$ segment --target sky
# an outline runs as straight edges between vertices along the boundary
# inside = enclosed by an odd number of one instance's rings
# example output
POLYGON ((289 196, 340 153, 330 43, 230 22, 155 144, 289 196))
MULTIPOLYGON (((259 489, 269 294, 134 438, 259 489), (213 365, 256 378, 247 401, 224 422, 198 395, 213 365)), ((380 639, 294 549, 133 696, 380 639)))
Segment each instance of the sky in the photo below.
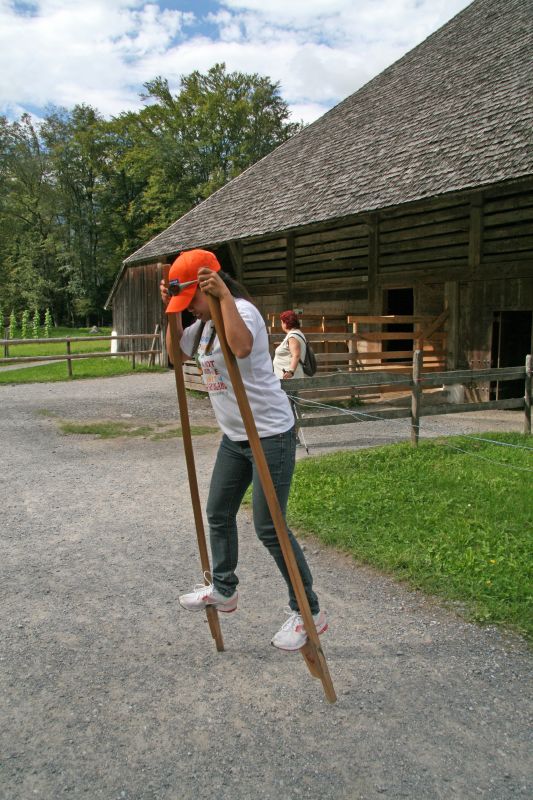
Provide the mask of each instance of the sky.
POLYGON ((199 70, 203 74, 216 62, 225 62, 227 69, 267 76, 280 85, 280 94, 289 106, 292 121, 312 122, 384 69, 466 7, 471 0, 219 0, 160 0, 153 2, 117 0, 0 0, 0 113, 12 120, 27 111, 39 119, 51 105, 71 108, 80 103, 91 105, 107 118, 142 107, 141 93, 145 82, 159 75, 168 79, 171 90, 178 93, 180 76, 199 70))

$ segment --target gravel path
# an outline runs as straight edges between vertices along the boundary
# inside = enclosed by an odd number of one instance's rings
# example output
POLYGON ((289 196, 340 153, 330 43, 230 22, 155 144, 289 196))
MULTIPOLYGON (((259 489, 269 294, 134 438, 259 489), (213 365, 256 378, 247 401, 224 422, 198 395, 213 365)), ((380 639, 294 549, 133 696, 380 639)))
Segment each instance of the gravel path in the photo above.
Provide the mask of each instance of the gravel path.
MULTIPOLYGON (((283 654, 268 645, 282 618, 286 595, 269 557, 255 539, 247 512, 241 512, 240 608, 222 621, 226 652, 217 654, 203 616, 178 611, 176 596, 199 579, 198 560, 181 440, 111 439, 61 435, 57 421, 106 419, 175 424, 178 419, 172 373, 66 383, 0 387, 2 460, 2 557, 0 561, 0 799, 5 800, 56 800, 61 797, 115 800, 191 800, 205 797, 220 800, 342 800, 404 797, 413 800, 523 799, 533 795, 530 730, 532 657, 521 639, 466 623, 436 602, 307 539, 305 545, 318 590, 332 623, 322 642, 339 700, 333 707, 325 701, 320 683, 310 677, 301 656, 283 654)), ((406 427, 383 422, 305 431, 313 454, 342 446, 367 446, 405 437, 406 427)), ((522 429, 521 414, 507 412, 434 418, 432 431, 522 429)), ((197 470, 204 500, 219 434, 195 438, 197 470)), ((189 406, 193 424, 214 424, 207 400, 195 398, 189 406)))

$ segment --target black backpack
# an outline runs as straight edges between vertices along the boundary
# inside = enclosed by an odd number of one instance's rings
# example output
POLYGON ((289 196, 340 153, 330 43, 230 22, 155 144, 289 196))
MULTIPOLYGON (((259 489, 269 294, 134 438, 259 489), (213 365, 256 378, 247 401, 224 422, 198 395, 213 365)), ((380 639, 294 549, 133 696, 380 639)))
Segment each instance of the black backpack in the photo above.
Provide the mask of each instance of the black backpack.
POLYGON ((296 334, 306 345, 306 350, 305 357, 303 361, 300 359, 304 374, 308 376, 314 376, 317 370, 317 363, 315 354, 311 346, 304 336, 298 333, 294 330, 289 331, 292 335, 296 334))

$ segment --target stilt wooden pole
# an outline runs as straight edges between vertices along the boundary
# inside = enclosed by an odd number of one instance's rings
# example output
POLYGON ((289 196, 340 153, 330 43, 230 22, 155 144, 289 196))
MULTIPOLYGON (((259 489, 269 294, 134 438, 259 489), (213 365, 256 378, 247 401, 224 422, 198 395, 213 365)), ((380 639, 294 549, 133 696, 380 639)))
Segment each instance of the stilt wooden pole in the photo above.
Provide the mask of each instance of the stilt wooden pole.
POLYGON ((268 466, 257 431, 249 403, 236 360, 227 342, 219 299, 207 294, 212 320, 215 326, 226 364, 232 383, 261 483, 296 597, 308 639, 305 645, 300 650, 312 676, 321 680, 326 698, 331 704, 337 700, 325 658, 321 646, 294 553, 291 546, 285 521, 281 510, 268 466))
MULTIPOLYGON (((206 541, 195 466, 191 432, 182 364, 181 349, 179 343, 176 314, 168 314, 168 320, 171 338, 171 354, 174 368, 184 448, 192 503, 202 570, 206 584, 210 582, 204 576, 211 575, 209 558, 206 541)), ((212 606, 206 606, 206 614, 212 636, 215 640, 217 651, 224 651, 224 644, 217 610, 212 606)))

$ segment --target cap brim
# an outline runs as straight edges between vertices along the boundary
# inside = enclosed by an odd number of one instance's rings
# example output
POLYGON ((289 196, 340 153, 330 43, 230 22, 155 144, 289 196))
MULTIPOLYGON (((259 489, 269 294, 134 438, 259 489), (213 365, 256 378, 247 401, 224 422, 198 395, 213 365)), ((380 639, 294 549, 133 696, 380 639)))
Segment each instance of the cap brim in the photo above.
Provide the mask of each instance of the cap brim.
POLYGON ((189 305, 193 298, 197 288, 197 284, 184 288, 179 295, 171 297, 170 301, 166 308, 166 314, 178 313, 186 309, 189 305))

